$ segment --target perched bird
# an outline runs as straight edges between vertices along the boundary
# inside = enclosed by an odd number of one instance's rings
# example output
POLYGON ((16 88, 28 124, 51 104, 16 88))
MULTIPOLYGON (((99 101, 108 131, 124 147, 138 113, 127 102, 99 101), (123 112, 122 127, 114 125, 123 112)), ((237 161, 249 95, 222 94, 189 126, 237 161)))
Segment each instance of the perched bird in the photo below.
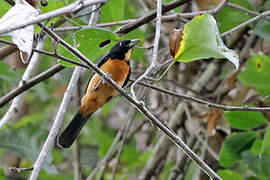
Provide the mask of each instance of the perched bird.
MULTIPOLYGON (((95 112, 105 104, 113 97, 118 95, 118 91, 106 82, 105 82, 101 76, 95 73, 89 81, 85 94, 81 100, 81 104, 79 109, 77 113, 69 124, 60 135, 57 140, 58 146, 62 148, 69 148, 73 143, 76 138, 84 125, 93 113, 95 112)), ((98 66, 102 71, 106 73, 118 84, 123 87, 127 84, 130 76, 131 71, 130 62, 129 62, 132 50, 132 48, 139 42, 138 38, 133 40, 124 40, 119 42, 111 48, 110 52, 106 56, 102 58, 98 64, 98 66)))

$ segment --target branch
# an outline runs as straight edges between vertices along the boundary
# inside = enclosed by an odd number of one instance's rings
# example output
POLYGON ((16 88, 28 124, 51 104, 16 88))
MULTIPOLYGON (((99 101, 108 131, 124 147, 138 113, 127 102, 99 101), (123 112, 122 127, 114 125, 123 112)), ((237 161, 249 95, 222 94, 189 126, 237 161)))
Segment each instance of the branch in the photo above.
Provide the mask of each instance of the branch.
MULTIPOLYGON (((61 127, 64 116, 69 105, 72 97, 72 93, 77 86, 77 83, 79 79, 82 69, 81 67, 76 67, 70 81, 58 111, 52 127, 46 140, 36 161, 34 165, 34 168, 32 173, 30 177, 30 180, 35 180, 37 179, 42 166, 42 165, 46 159, 48 153, 51 149, 54 143, 54 141, 61 127)), ((53 33, 53 34, 56 38, 57 39, 53 39, 57 42, 62 41, 69 45, 72 49, 78 52, 80 52, 79 51, 71 46, 67 43, 51 30, 45 26, 44 26, 40 23, 37 24, 42 27, 47 34, 48 32, 53 33)), ((99 14, 96 10, 92 15, 90 19, 89 26, 91 26, 95 25, 98 19, 99 14)))
POLYGON ((61 127, 64 116, 67 110, 68 105, 70 104, 70 99, 71 101, 73 91, 76 87, 77 82, 79 78, 81 69, 80 67, 75 68, 75 69, 69 84, 66 91, 55 119, 52 127, 46 140, 38 157, 34 165, 34 168, 30 177, 29 180, 36 180, 38 177, 41 167, 47 156, 47 154, 52 147, 53 145, 53 143, 61 127))
POLYGON ((266 16, 270 15, 270 10, 269 10, 267 11, 266 11, 262 13, 261 13, 245 22, 237 26, 236 26, 233 28, 221 34, 221 37, 223 37, 232 33, 235 31, 240 29, 246 26, 251 23, 255 22, 265 17, 266 16))
MULTIPOLYGON (((121 27, 114 32, 118 34, 120 35, 120 36, 129 32, 141 26, 142 25, 147 23, 155 18, 156 18, 157 14, 157 10, 153 10, 147 15, 141 17, 137 19, 133 22, 127 24, 121 27)), ((191 0, 177 0, 163 6, 162 9, 162 13, 163 13, 167 12, 171 10, 188 2, 191 2, 191 0)))
POLYGON ((43 26, 44 31, 52 38, 67 49, 68 50, 74 55, 84 62, 92 69, 102 77, 111 85, 121 94, 131 103, 148 119, 166 135, 173 142, 184 152, 201 168, 212 178, 216 178, 220 179, 220 177, 199 158, 172 130, 165 125, 160 122, 156 117, 151 114, 145 106, 144 103, 137 100, 132 97, 131 95, 127 94, 125 90, 118 84, 114 81, 105 73, 101 70, 92 62, 79 51, 66 42, 64 40, 51 30, 45 26, 43 26))
MULTIPOLYGON (((228 2, 226 6, 240 11, 244 11, 243 12, 253 16, 255 16, 259 15, 259 13, 255 11, 253 11, 238 5, 233 3, 228 2)), ((262 17, 268 20, 270 20, 270 17, 262 17)))
POLYGON ((58 16, 69 13, 73 13, 78 11, 89 6, 91 6, 97 4, 103 4, 107 2, 107 0, 85 0, 83 1, 79 0, 65 7, 49 12, 44 14, 38 15, 28 20, 26 20, 23 22, 18 22, 18 23, 8 27, 4 28, 1 28, 0 26, 0 35, 3 34, 19 29, 23 28, 29 25, 39 23, 44 20, 47 20, 55 17, 58 16))
POLYGON ((162 4, 162 0, 158 0, 157 3, 157 15, 156 30, 155 35, 154 46, 152 58, 152 61, 150 65, 144 73, 131 85, 131 89, 130 90, 133 97, 136 98, 136 96, 134 90, 135 85, 140 81, 145 78, 148 74, 152 72, 152 71, 157 65, 157 59, 158 51, 160 36, 161 22, 162 4))
POLYGON ((18 86, 18 87, 10 91, 10 92, 0 99, 0 108, 2 107, 11 100, 15 97, 27 90, 29 89, 40 82, 47 79, 48 78, 52 76, 65 68, 65 67, 59 64, 58 64, 41 73, 35 77, 25 82, 22 86, 18 86))
POLYGON ((0 49, 0 60, 1 60, 5 57, 13 53, 17 50, 18 50, 18 48, 13 46, 7 45, 3 46, 1 46, 0 49))
MULTIPOLYGON (((138 84, 152 89, 168 95, 182 99, 184 99, 191 102, 196 102, 196 103, 204 105, 207 108, 213 108, 220 109, 226 111, 245 111, 262 112, 266 112, 270 111, 270 107, 251 107, 245 106, 241 107, 235 106, 227 106, 214 103, 191 96, 187 95, 179 94, 166 89, 162 88, 149 84, 142 82, 138 82, 138 84)), ((129 81, 134 82, 135 82, 134 78, 129 81)))
MULTIPOLYGON (((166 136, 161 136, 158 141, 147 163, 144 168, 144 170, 140 173, 139 178, 140 179, 149 179, 151 178, 151 174, 155 171, 156 165, 160 162, 163 157, 167 155, 168 150, 170 146, 170 142, 166 136)), ((217 68, 216 64, 212 61, 200 77, 194 84, 192 88, 196 91, 200 91, 201 90, 203 86, 200 84, 206 84, 208 81, 213 75, 217 68)), ((176 131, 177 127, 181 124, 181 115, 182 117, 184 110, 184 106, 181 102, 177 105, 176 109, 169 120, 168 119, 170 129, 176 131)), ((188 91, 187 95, 193 95, 193 93, 188 91)))

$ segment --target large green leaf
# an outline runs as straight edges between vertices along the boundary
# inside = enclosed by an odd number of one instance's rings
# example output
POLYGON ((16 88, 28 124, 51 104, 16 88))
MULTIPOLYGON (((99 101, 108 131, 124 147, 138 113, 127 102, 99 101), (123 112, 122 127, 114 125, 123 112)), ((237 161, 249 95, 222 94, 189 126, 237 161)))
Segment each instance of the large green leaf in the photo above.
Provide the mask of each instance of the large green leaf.
POLYGON ((224 115, 225 118, 232 128, 233 127, 242 130, 248 130, 262 125, 266 123, 266 119, 264 117, 262 113, 256 112, 252 112, 234 111, 229 111, 231 112, 226 112, 224 115))
POLYGON ((270 70, 269 72, 270 66, 270 58, 269 56, 261 55, 257 55, 252 57, 246 62, 244 70, 238 75, 238 78, 243 84, 248 85, 255 87, 259 94, 262 95, 269 95, 270 93, 270 83, 266 83, 269 81, 270 77, 270 70))
POLYGON ((234 64, 237 69, 239 65, 238 55, 233 51, 227 48, 220 37, 216 21, 211 15, 207 14, 202 14, 204 15, 197 16, 184 26, 182 38, 179 49, 174 57, 176 61, 184 62, 188 62, 208 58, 226 58, 234 64))
POLYGON ((270 157, 266 155, 262 154, 261 155, 257 155, 249 151, 246 151, 241 154, 241 158, 243 162, 244 163, 246 164, 248 168, 258 176, 268 177, 269 179, 270 175, 270 157))
POLYGON ((226 138, 222 146, 219 162, 221 166, 226 167, 230 167, 240 160, 240 153, 244 151, 251 148, 252 144, 256 137, 256 133, 251 131, 252 132, 245 132, 237 133, 233 133, 226 137, 226 138))
POLYGON ((269 124, 266 130, 266 132, 264 136, 262 144, 263 152, 264 153, 268 155, 269 157, 270 155, 270 124, 269 124))
MULTIPOLYGON (((251 18, 251 16, 243 12, 232 8, 226 7, 225 7, 218 13, 217 17, 219 21, 219 28, 221 32, 223 32, 227 31, 236 26, 246 21, 251 18)), ((241 6, 249 9, 253 9, 248 1, 249 0, 230 0, 230 2, 241 6)))
POLYGON ((219 170, 218 172, 218 175, 224 180, 244 180, 244 179, 241 175, 234 171, 227 169, 223 170, 219 170))
MULTIPOLYGON (((120 39, 117 35, 107 30, 98 28, 88 28, 90 29, 85 29, 75 32, 76 46, 76 48, 80 51, 87 57, 94 62, 98 60, 101 56, 106 54, 114 44, 116 44, 120 39), (99 48, 99 44, 106 40, 110 40, 111 42, 110 44, 102 48, 99 48)), ((61 55, 69 58, 75 60, 80 61, 64 48, 62 46, 58 46, 58 51, 61 55)), ((70 35, 66 40, 67 42, 73 46, 73 43, 74 39, 73 35, 70 35)), ((70 66, 74 66, 74 65, 61 60, 58 62, 63 65, 68 67, 70 66)))

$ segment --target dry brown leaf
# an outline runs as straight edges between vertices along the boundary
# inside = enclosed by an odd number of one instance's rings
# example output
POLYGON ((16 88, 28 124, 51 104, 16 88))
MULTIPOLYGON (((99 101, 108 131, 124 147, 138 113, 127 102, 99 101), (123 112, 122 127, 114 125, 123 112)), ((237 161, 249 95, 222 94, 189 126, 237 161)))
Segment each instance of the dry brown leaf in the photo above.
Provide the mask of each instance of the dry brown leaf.
POLYGON ((172 33, 171 34, 169 44, 170 53, 172 57, 176 57, 175 56, 178 51, 179 50, 181 41, 182 41, 183 29, 174 29, 172 33))
POLYGON ((214 135, 215 130, 218 123, 219 118, 222 117, 223 111, 219 109, 211 109, 209 113, 206 116, 206 117, 208 124, 207 130, 210 135, 214 135))

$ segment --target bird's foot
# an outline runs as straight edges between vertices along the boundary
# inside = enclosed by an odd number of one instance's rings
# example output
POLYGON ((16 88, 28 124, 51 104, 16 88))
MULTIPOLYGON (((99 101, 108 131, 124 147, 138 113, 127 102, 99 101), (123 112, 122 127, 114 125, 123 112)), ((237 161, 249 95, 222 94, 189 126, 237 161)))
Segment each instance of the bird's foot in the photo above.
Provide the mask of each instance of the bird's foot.
MULTIPOLYGON (((111 78, 112 78, 112 75, 110 73, 106 72, 105 75, 106 73, 106 77, 111 78)), ((102 82, 105 83, 106 81, 106 79, 102 78, 102 82)))
MULTIPOLYGON (((94 86, 94 91, 96 91, 101 83, 105 83, 106 81, 107 80, 102 77, 95 87, 94 86)), ((111 74, 106 72, 106 76, 110 78, 112 78, 112 75, 111 74)))

